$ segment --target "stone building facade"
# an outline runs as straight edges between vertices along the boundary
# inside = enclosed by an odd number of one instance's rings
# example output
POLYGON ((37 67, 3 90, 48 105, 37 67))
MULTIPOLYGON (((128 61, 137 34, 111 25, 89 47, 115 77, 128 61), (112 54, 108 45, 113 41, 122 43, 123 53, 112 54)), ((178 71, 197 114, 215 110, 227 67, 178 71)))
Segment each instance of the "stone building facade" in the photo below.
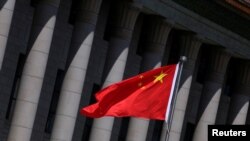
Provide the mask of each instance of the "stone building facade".
POLYGON ((79 114, 79 109, 85 106, 95 102, 94 93, 109 85, 148 70, 164 65, 177 63, 180 56, 185 55, 188 59, 184 65, 170 132, 168 136, 168 141, 206 141, 208 124, 250 124, 249 104, 250 96, 250 32, 249 3, 245 0, 220 2, 211 0, 198 1, 194 0, 185 1, 181 0, 34 0, 2 0, 0 4, 0 137, 0 141, 165 141, 166 131, 166 124, 162 121, 141 119, 132 117, 120 118, 107 117, 96 119, 87 118, 79 114))

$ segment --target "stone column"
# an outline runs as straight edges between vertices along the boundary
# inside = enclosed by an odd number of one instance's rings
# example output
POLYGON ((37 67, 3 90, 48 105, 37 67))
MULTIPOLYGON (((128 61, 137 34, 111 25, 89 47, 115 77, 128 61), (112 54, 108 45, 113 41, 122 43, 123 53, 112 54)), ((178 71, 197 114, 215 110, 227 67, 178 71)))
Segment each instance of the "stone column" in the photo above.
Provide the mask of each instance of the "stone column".
MULTIPOLYGON (((141 5, 139 4, 133 3, 129 3, 122 1, 117 1, 116 7, 116 13, 111 13, 115 16, 114 23, 114 28, 110 39, 109 46, 108 57, 106 61, 105 67, 104 69, 105 73, 104 73, 106 77, 104 81, 103 87, 105 87, 111 84, 122 80, 125 68, 128 52, 129 47, 135 23, 139 14, 141 5)), ((92 128, 90 137, 90 141, 109 141, 110 139, 113 125, 114 119, 113 117, 104 117, 99 119, 95 119, 92 128)))
POLYGON ((201 99, 200 106, 198 112, 198 121, 197 126, 194 133, 193 140, 194 141, 207 141, 207 129, 208 125, 214 124, 215 122, 221 94, 222 89, 225 75, 227 67, 230 57, 230 55, 222 50, 217 49, 217 50, 212 48, 211 51, 212 49, 211 55, 209 59, 209 66, 208 70, 207 77, 204 84, 201 99))
POLYGON ((72 38, 71 46, 71 50, 76 51, 68 58, 70 62, 62 85, 61 92, 57 109, 51 137, 51 141, 71 141, 73 134, 76 120, 79 109, 79 105, 81 97, 84 84, 85 76, 87 68, 94 36, 95 29, 98 17, 100 6, 103 0, 83 0, 82 2, 81 9, 76 20, 72 38))
POLYGON ((60 0, 43 0, 38 4, 35 12, 33 24, 32 26, 30 39, 29 41, 30 51, 27 57, 22 74, 20 85, 18 92, 18 96, 16 102, 13 118, 11 124, 10 130, 8 138, 8 141, 29 141, 30 139, 38 104, 44 76, 45 72, 53 34, 56 18, 57 10, 59 6, 60 0))
MULTIPOLYGON (((161 63, 164 51, 169 33, 172 27, 172 23, 169 24, 168 22, 161 18, 157 17, 151 17, 150 20, 149 26, 148 26, 146 35, 145 40, 145 50, 143 54, 143 58, 141 66, 141 72, 144 72, 161 66, 161 63)), ((146 119, 138 118, 131 118, 130 121, 127 134, 126 141, 144 141, 146 140, 148 128, 150 120, 146 119)))
POLYGON ((0 71, 1 69, 3 60, 6 46, 8 38, 10 28, 12 19, 13 11, 14 13, 14 8, 16 0, 2 0, 4 1, 0 3, 0 71))
MULTIPOLYGON (((199 36, 186 33, 184 33, 181 37, 181 53, 179 54, 186 56, 188 60, 184 63, 183 68, 182 75, 181 77, 179 90, 177 95, 176 106, 175 106, 173 118, 169 136, 169 141, 179 141, 180 139, 183 123, 187 104, 193 76, 196 61, 200 47, 202 43, 202 39, 199 36)), ((167 125, 165 121, 164 123, 161 136, 161 141, 165 141, 165 138, 167 130, 167 125)))
POLYGON ((235 74, 235 78, 236 82, 233 86, 234 86, 230 104, 229 108, 228 121, 226 121, 230 124, 242 125, 246 124, 246 120, 249 106, 250 94, 250 65, 249 61, 241 60, 236 68, 237 68, 237 70, 235 74))

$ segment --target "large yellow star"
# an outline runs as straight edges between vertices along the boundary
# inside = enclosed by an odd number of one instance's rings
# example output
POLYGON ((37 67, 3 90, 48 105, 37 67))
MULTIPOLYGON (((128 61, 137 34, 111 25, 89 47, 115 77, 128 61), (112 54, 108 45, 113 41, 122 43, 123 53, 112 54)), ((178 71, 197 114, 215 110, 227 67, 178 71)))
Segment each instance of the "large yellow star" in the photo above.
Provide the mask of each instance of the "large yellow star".
POLYGON ((163 83, 163 78, 168 75, 162 72, 157 76, 153 76, 155 77, 154 82, 155 83, 159 81, 161 83, 163 83))

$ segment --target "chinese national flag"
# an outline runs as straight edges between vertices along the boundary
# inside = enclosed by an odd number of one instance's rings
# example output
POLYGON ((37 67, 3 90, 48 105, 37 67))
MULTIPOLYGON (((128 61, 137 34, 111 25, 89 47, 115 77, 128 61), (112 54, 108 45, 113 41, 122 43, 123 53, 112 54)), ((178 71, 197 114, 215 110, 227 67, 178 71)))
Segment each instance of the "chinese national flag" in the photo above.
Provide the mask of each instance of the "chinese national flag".
POLYGON ((133 77, 115 84, 109 86, 96 93, 95 98, 96 96, 97 101, 96 103, 81 109, 80 113, 83 115, 94 118, 97 118, 105 116, 123 117, 128 116, 145 118, 150 119, 164 120, 168 118, 168 114, 170 109, 170 105, 176 76, 178 71, 178 65, 169 65, 146 72, 133 77))

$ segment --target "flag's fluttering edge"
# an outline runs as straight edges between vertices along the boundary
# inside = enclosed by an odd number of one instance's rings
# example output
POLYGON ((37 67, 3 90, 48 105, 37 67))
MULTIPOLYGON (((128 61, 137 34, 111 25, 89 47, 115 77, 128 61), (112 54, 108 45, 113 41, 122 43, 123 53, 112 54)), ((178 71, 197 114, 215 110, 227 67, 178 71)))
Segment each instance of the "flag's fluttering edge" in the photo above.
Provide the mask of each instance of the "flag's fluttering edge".
POLYGON ((95 97, 97 101, 96 103, 81 109, 80 113, 83 115, 94 118, 97 118, 105 116, 123 117, 128 116, 145 118, 149 119, 166 120, 169 113, 170 107, 175 81, 177 75, 178 69, 178 65, 175 64, 155 69, 138 75, 128 79, 114 84, 107 87, 96 93, 95 97))

